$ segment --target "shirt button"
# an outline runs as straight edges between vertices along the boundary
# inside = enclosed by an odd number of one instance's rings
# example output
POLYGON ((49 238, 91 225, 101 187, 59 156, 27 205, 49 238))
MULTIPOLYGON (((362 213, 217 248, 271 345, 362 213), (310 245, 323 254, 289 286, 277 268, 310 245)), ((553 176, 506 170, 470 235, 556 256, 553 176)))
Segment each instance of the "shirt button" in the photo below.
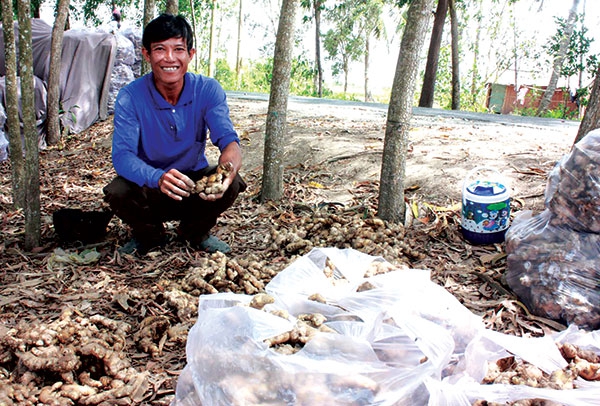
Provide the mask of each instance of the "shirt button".
POLYGON ((172 113, 175 113, 177 111, 174 109, 173 108, 172 113))

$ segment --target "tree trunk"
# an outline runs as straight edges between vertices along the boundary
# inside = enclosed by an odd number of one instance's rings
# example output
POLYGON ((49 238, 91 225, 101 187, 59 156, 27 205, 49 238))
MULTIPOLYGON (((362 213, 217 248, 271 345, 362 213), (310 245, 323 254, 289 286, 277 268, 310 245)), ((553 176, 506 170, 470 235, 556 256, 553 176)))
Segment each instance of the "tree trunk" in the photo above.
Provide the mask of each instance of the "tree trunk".
POLYGON ((61 64, 62 48, 64 33, 64 29, 67 17, 70 0, 59 0, 58 7, 51 36, 51 48, 48 80, 47 109, 47 141, 49 145, 56 145, 60 140, 61 135, 60 114, 60 78, 61 64))
POLYGON ((369 102, 371 97, 370 98, 369 83, 369 73, 370 41, 369 34, 366 34, 365 44, 364 67, 364 98, 365 102, 369 102))
POLYGON ((595 129, 600 128, 600 66, 599 66, 595 77, 587 107, 583 118, 580 124, 577 135, 575 139, 574 144, 580 141, 586 134, 595 129))
MULTIPOLYGON (((144 0, 144 8, 143 25, 144 29, 148 23, 153 20, 155 11, 155 0, 144 0)), ((152 70, 148 62, 145 58, 142 58, 141 74, 143 75, 148 73, 152 70)))
POLYGON ((1 0, 2 6, 3 36, 4 34, 5 56, 6 73, 5 80, 6 106, 7 120, 6 124, 8 131, 9 148, 12 176, 12 191, 13 205, 17 208, 23 208, 25 205, 25 165, 22 140, 20 128, 19 107, 19 98, 16 55, 16 47, 13 14, 12 0, 1 0))
POLYGON ((241 64, 242 64, 240 55, 241 45, 241 37, 243 17, 243 0, 239 0, 238 23, 237 39, 236 60, 236 89, 239 89, 241 86, 241 64))
POLYGON ((291 73, 295 21, 299 0, 283 0, 280 14, 275 46, 271 87, 266 125, 263 170, 263 177, 261 195, 261 201, 273 200, 278 201, 283 197, 283 172, 284 164, 283 160, 286 130, 287 103, 288 99, 291 73))
POLYGON ((419 59, 429 22, 433 0, 415 0, 410 3, 408 11, 397 64, 387 116, 380 182, 378 214, 382 219, 393 222, 403 222, 405 217, 404 184, 408 136, 412 114, 412 104, 414 95, 419 64, 419 59))
POLYGON ((315 59, 317 71, 317 84, 316 88, 318 97, 322 99, 323 93, 323 70, 321 58, 320 30, 321 22, 321 11, 323 0, 314 0, 313 4, 314 4, 315 31, 315 59))
POLYGON ((448 0, 438 0, 428 53, 426 67, 419 103, 419 107, 426 107, 430 108, 433 106, 435 86, 442 35, 448 8, 448 0))
POLYGON ((513 11, 509 14, 511 14, 512 21, 511 26, 512 24, 513 42, 513 56, 514 62, 513 66, 514 72, 514 80, 513 87, 516 93, 519 89, 519 75, 518 77, 519 69, 519 57, 518 53, 519 49, 518 36, 519 38, 518 29, 518 25, 517 21, 516 14, 513 7, 513 11))
POLYGON ((449 0, 449 7, 451 22, 451 40, 452 62, 452 93, 451 110, 460 110, 460 76, 459 72, 460 58, 459 56, 460 52, 459 45, 460 41, 458 28, 459 24, 455 6, 455 0, 449 0))
POLYGON ((472 66, 471 87, 471 105, 475 107, 477 100, 477 84, 479 76, 478 63, 479 56, 480 52, 480 41, 482 25, 482 0, 478 0, 479 2, 479 6, 478 11, 475 17, 477 20, 476 34, 475 38, 475 42, 473 46, 473 62, 472 66))
POLYGON ((30 2, 26 0, 19 0, 18 5, 19 35, 19 68, 21 88, 21 102, 23 129, 25 144, 25 177, 24 181, 25 203, 24 207, 25 227, 25 249, 29 251, 39 246, 41 234, 40 192, 39 175, 39 157, 38 136, 35 111, 32 42, 30 2))
POLYGON ((343 93, 345 97, 347 93, 348 82, 349 70, 349 58, 346 54, 343 57, 343 68, 344 76, 343 93))
POLYGON ((215 22, 216 4, 216 0, 212 0, 211 4, 210 23, 209 47, 208 64, 208 69, 207 76, 214 76, 214 68, 215 64, 214 59, 214 51, 216 39, 215 36, 215 29, 216 31, 215 22))
MULTIPOLYGON (((197 42, 197 28, 196 15, 194 3, 194 0, 190 0, 189 4, 191 13, 191 19, 190 23, 193 31, 193 39, 195 45, 197 42)), ((194 56, 194 68, 197 73, 198 70, 198 53, 196 52, 194 56)))
POLYGON ((166 0, 165 11, 167 13, 174 15, 178 15, 179 13, 178 0, 166 0))
POLYGON ((548 85, 544 92, 537 110, 537 116, 543 115, 548 109, 556 89, 562 65, 569 47, 570 39, 574 29, 574 25, 576 21, 578 4, 579 4, 579 0, 574 0, 566 23, 558 52, 554 59, 551 77, 548 85))

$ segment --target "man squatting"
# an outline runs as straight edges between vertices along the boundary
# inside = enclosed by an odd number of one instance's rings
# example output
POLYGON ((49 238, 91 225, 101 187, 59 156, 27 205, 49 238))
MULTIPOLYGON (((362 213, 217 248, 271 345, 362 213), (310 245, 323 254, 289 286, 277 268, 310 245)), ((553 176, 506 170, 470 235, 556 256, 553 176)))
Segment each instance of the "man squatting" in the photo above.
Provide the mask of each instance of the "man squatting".
POLYGON ((230 246, 210 233, 219 216, 233 204, 239 194, 246 189, 246 184, 238 173, 242 164, 242 156, 238 137, 231 120, 224 90, 215 79, 186 71, 195 53, 191 26, 182 16, 162 14, 147 25, 142 36, 142 55, 151 65, 151 72, 137 79, 121 89, 115 102, 112 153, 113 166, 118 176, 104 188, 105 200, 116 215, 131 228, 133 239, 118 250, 122 253, 145 253, 166 243, 164 221, 179 220, 178 236, 189 243, 192 248, 212 252, 230 252, 230 246), (216 170, 217 165, 210 166, 206 154, 207 133, 220 151, 219 164, 230 166, 230 175, 223 180, 223 192, 216 194, 204 194, 192 193, 196 181, 216 170))

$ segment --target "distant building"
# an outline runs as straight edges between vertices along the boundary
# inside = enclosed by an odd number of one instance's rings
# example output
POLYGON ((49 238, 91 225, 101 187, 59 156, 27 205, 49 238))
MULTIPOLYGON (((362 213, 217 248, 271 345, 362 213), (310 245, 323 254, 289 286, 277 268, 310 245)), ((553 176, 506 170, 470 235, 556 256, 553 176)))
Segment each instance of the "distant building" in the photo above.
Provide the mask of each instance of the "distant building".
MULTIPOLYGON (((510 114, 517 109, 537 109, 546 87, 547 86, 521 85, 516 92, 514 85, 506 85, 495 83, 487 83, 487 89, 486 106, 490 112, 501 114, 510 114)), ((574 112, 578 112, 579 106, 572 97, 568 89, 561 88, 557 88, 551 100, 549 110, 552 110, 564 108, 566 113, 574 112)))

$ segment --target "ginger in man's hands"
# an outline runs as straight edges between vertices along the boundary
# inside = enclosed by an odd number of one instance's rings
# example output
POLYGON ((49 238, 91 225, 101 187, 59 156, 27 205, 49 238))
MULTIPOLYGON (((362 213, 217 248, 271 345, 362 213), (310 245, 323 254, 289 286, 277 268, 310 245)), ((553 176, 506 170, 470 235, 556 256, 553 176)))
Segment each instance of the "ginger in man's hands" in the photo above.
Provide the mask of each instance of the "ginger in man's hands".
POLYGON ((223 164, 219 164, 215 173, 204 177, 197 181, 195 187, 193 191, 195 193, 203 193, 207 195, 214 194, 218 194, 223 192, 223 182, 231 173, 233 169, 233 164, 230 162, 223 164))

